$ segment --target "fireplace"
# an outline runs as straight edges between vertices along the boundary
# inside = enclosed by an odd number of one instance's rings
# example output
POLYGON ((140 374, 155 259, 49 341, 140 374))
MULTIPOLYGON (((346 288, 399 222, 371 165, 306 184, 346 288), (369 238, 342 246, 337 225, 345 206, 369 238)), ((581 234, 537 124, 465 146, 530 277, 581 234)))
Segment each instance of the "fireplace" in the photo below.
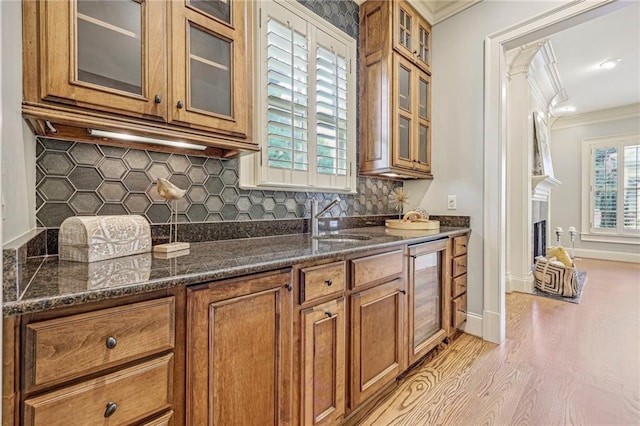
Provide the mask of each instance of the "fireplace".
POLYGON ((537 222, 533 223, 533 263, 535 263, 535 258, 539 256, 545 256, 546 252, 547 245, 546 238, 546 220, 542 220, 537 222))

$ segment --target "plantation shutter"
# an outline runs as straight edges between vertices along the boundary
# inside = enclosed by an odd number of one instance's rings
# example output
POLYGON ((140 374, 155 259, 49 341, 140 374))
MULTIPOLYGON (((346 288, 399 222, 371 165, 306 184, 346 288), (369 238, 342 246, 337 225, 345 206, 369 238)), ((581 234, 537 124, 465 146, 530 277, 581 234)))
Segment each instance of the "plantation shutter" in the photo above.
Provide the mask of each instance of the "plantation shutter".
POLYGON ((349 63, 346 58, 347 48, 319 30, 317 34, 316 59, 316 159, 317 184, 321 186, 339 186, 346 187, 348 182, 349 165, 347 158, 347 83, 349 63))
POLYGON ((640 194, 640 145, 628 145, 624 146, 624 170, 623 193, 623 225, 625 231, 640 231, 640 218, 638 208, 638 201, 640 194))
POLYGON ((266 76, 266 149, 263 155, 263 180, 270 182, 296 182, 309 185, 309 97, 309 45, 307 25, 296 16, 276 3, 271 3, 269 9, 269 13, 266 18, 266 33, 265 37, 266 59, 264 72, 266 76))
POLYGON ((351 170, 355 153, 355 79, 352 73, 352 56, 356 57, 355 42, 350 45, 308 19, 308 11, 303 15, 299 14, 293 4, 272 1, 262 3, 260 14, 260 74, 258 79, 263 105, 257 105, 260 111, 260 129, 258 133, 262 147, 259 169, 260 185, 279 187, 301 187, 312 190, 355 190, 355 181, 351 170))
POLYGON ((618 152, 615 146, 595 147, 592 152, 593 176, 592 188, 593 194, 593 213, 592 228, 601 230, 617 228, 618 170, 617 164, 618 152))

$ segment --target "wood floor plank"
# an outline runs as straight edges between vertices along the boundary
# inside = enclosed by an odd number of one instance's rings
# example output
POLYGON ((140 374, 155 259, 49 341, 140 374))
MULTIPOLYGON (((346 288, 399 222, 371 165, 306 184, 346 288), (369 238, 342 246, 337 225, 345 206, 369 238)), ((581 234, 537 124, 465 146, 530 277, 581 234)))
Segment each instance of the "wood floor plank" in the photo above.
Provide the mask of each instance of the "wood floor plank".
POLYGON ((542 297, 517 293, 507 294, 507 337, 502 345, 494 345, 464 333, 427 363, 411 372, 388 398, 360 424, 365 425, 542 425, 565 424, 604 425, 640 425, 640 265, 584 259, 576 262, 579 269, 587 270, 587 281, 580 305, 542 297))

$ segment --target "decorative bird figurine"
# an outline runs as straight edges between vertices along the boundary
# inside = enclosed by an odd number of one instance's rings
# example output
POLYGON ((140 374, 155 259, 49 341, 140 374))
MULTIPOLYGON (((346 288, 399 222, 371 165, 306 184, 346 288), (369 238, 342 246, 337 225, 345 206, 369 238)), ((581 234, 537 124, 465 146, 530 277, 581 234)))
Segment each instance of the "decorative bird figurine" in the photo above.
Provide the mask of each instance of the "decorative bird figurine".
POLYGON ((170 214, 169 239, 169 243, 162 244, 154 246, 154 252, 169 254, 172 253, 172 256, 187 254, 190 246, 189 243, 183 242, 178 242, 178 235, 177 201, 185 196, 186 190, 181 189, 166 179, 162 178, 157 178, 157 190, 159 195, 163 198, 169 201, 170 214), (173 207, 171 207, 170 200, 173 200, 173 207))
POLYGON ((157 178, 157 190, 159 195, 164 198, 168 200, 177 200, 182 198, 186 195, 186 190, 181 189, 166 179, 162 178, 157 178))

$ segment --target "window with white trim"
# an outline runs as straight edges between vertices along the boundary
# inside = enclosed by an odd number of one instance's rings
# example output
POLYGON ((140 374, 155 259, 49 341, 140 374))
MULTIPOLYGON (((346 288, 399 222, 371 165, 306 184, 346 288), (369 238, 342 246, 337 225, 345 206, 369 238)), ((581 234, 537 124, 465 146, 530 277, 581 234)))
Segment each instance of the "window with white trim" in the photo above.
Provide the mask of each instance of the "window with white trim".
POLYGON ((356 150, 356 40, 296 2, 271 0, 259 3, 258 14, 259 25, 255 46, 256 69, 255 124, 255 140, 261 145, 261 152, 241 158, 240 185, 245 188, 280 189, 312 191, 356 192, 355 154, 356 150))
POLYGON ((612 137, 591 139, 583 143, 583 169, 588 172, 588 179, 583 179, 583 193, 588 200, 587 209, 583 214, 583 229, 589 231, 582 238, 588 240, 639 243, 637 239, 624 241, 625 238, 640 236, 640 218, 638 206, 638 201, 640 197, 640 134, 631 134, 612 137))

